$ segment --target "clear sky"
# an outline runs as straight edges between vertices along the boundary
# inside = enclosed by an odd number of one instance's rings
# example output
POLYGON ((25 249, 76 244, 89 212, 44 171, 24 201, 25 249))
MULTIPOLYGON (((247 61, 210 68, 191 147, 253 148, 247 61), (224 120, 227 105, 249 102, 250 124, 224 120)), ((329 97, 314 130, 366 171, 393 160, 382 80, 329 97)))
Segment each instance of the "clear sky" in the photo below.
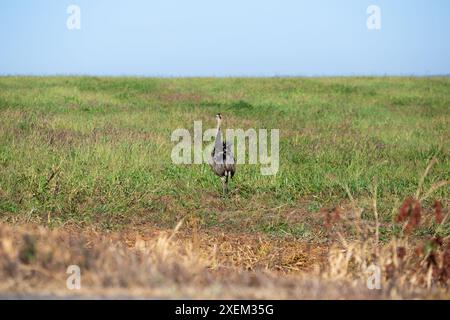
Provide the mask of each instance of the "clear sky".
POLYGON ((421 75, 450 74, 450 0, 243 0, 41 0, 0 0, 0 74, 62 75, 67 74, 163 76, 270 76, 365 75, 421 75), (381 30, 369 30, 366 23, 369 16, 366 12, 369 5, 377 5, 381 10, 381 30), (69 30, 66 24, 69 15, 66 11, 70 4, 79 5, 81 30, 69 30))

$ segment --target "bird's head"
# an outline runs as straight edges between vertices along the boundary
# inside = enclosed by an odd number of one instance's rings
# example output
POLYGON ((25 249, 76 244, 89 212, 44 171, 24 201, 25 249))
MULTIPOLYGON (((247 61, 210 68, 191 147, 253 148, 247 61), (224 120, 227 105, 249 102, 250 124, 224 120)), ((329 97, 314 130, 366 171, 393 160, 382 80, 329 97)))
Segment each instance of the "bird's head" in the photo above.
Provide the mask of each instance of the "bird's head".
POLYGON ((220 124, 222 120, 222 116, 219 112, 217 115, 216 113, 216 119, 218 124, 220 125, 220 124))

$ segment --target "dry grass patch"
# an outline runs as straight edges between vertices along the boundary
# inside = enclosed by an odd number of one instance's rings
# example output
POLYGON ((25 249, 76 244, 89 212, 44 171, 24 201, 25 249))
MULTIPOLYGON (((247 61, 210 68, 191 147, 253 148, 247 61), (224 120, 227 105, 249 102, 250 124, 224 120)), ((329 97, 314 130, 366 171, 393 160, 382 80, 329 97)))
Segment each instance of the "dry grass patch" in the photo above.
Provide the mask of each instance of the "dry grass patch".
MULTIPOLYGON (((328 255, 327 248, 312 248, 300 243, 289 243, 281 240, 273 241, 255 236, 190 234, 183 234, 179 225, 173 230, 152 230, 144 233, 128 232, 106 234, 92 229, 79 230, 68 226, 62 230, 51 230, 35 225, 12 226, 3 224, 0 228, 0 295, 10 297, 38 297, 44 294, 48 297, 91 297, 201 298, 328 299, 352 298, 356 299, 373 298, 449 298, 448 291, 443 287, 424 288, 420 284, 412 289, 407 283, 392 282, 381 290, 368 290, 364 279, 359 272, 356 276, 343 267, 342 260, 333 248, 330 252, 329 260, 324 260, 328 255), (67 267, 74 264, 81 268, 82 288, 79 292, 66 289, 67 267)), ((352 249, 352 256, 357 263, 366 257, 361 250, 352 249)))

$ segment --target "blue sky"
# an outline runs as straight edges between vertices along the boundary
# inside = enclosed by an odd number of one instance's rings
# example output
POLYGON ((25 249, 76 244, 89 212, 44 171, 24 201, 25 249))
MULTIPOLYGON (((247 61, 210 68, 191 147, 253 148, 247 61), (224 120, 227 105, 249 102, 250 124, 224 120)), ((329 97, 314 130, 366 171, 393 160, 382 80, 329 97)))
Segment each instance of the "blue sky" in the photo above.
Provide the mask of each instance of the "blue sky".
POLYGON ((60 75, 69 74, 161 76, 276 76, 367 75, 423 75, 450 74, 450 1, 446 0, 273 0, 230 0, 224 1, 202 0, 69 0, 2 0, 0 4, 0 74, 60 75), (367 15, 366 10, 371 3, 381 8, 381 30, 369 30, 366 25, 367 15), (69 30, 66 25, 68 17, 66 10, 73 3, 81 8, 81 30, 69 30))

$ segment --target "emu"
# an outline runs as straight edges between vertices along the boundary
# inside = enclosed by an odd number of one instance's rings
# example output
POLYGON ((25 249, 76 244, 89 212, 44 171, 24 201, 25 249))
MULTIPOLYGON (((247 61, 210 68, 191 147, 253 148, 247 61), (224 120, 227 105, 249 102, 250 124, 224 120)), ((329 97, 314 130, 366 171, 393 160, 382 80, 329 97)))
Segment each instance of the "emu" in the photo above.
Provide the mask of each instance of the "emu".
POLYGON ((220 177, 222 182, 223 195, 225 196, 228 192, 228 182, 229 178, 233 178, 236 170, 235 160, 233 156, 231 145, 226 143, 226 141, 222 141, 221 130, 222 115, 219 112, 216 116, 217 124, 217 130, 214 147, 212 151, 211 156, 209 163, 214 173, 220 177))

